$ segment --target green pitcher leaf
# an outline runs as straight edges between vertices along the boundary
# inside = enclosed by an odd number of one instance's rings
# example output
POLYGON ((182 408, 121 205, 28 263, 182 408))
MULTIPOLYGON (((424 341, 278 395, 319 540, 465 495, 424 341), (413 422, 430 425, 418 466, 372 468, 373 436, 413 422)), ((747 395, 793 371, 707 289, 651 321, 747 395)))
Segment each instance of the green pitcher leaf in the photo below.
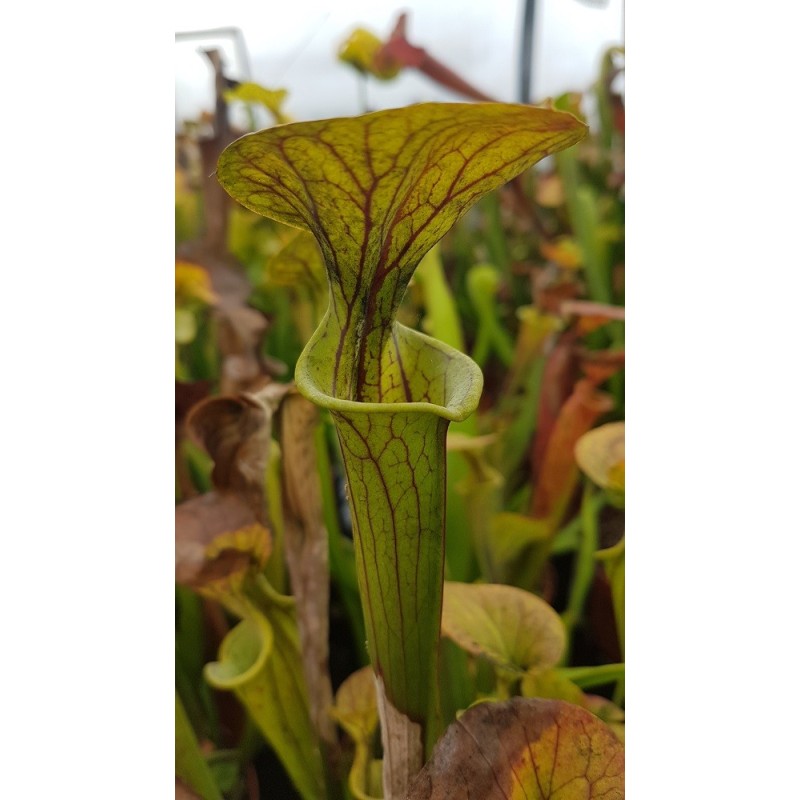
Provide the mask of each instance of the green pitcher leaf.
POLYGON ((280 287, 289 292, 292 321, 302 343, 307 342, 322 318, 327 306, 327 284, 324 264, 317 244, 313 236, 305 231, 292 231, 293 235, 285 245, 271 258, 267 261, 265 269, 265 290, 269 292, 273 291, 272 287, 280 287))
POLYGON ((532 670, 527 672, 520 683, 520 692, 522 696, 532 698, 542 698, 563 700, 567 702, 585 707, 585 696, 582 690, 558 670, 554 669, 532 670))
POLYGON ((456 303, 446 278, 439 244, 436 244, 422 259, 414 275, 414 280, 421 290, 426 315, 422 323, 424 331, 436 339, 450 345, 461 352, 465 351, 463 331, 456 303))
POLYGON ((462 467, 460 481, 454 485, 455 492, 460 498, 465 512, 464 521, 480 571, 481 577, 488 581, 499 581, 498 567, 494 563, 494 554, 491 541, 491 531, 492 519, 501 507, 502 501, 503 478, 499 471, 490 464, 487 450, 495 441, 495 435, 477 436, 467 436, 453 431, 448 436, 447 447, 450 455, 456 455, 462 467))
POLYGON ((324 265, 319 249, 313 236, 307 232, 297 232, 266 264, 266 277, 268 282, 276 286, 302 288, 316 299, 327 293, 327 285, 324 265))
POLYGON ((448 422, 465 420, 476 408, 482 387, 481 369, 461 352, 397 323, 395 316, 414 271, 423 256, 480 197, 531 166, 547 154, 571 145, 585 136, 586 127, 570 115, 546 109, 502 104, 426 104, 350 118, 299 123, 250 134, 228 146, 218 161, 218 178, 230 195, 255 212, 313 233, 321 249, 329 284, 329 309, 300 357, 296 371, 297 387, 307 398, 331 411, 342 449, 351 502, 357 568, 373 668, 383 684, 388 702, 413 724, 426 724, 435 706, 444 545, 445 441, 448 422))
MULTIPOLYGON (((421 327, 426 333, 462 352, 466 352, 462 327, 456 302, 446 277, 442 257, 440 244, 436 244, 422 259, 414 275, 414 287, 418 289, 425 312, 421 327)), ((456 488, 467 475, 467 468, 462 459, 448 451, 447 464, 446 531, 446 550, 447 576, 454 580, 469 580, 475 577, 475 557, 470 539, 470 530, 468 514, 464 502, 456 488)), ((456 430, 464 434, 478 433, 475 415, 450 427, 450 435, 456 430)))
POLYGON ((204 800, 222 800, 222 795, 209 766, 201 751, 195 734, 179 696, 176 692, 175 703, 175 776, 182 779, 204 800))
POLYGON ((528 454, 536 427, 547 348, 562 325, 561 320, 554 315, 540 312, 534 306, 525 306, 518 309, 519 330, 514 350, 514 356, 503 391, 492 414, 494 421, 493 426, 500 434, 492 453, 493 462, 502 473, 508 485, 513 486, 512 477, 528 454))
POLYGON ((268 110, 278 124, 286 123, 290 120, 282 110, 282 106, 288 94, 287 89, 270 89, 253 82, 243 82, 225 92, 225 98, 228 102, 235 100, 251 103, 258 103, 268 110))
POLYGON ((511 365, 514 355, 514 344, 499 318, 499 312, 496 302, 496 296, 500 288, 501 276, 498 270, 489 264, 477 264, 470 269, 467 275, 467 288, 470 299, 478 317, 478 330, 472 356, 475 361, 482 366, 488 358, 490 351, 494 351, 507 368, 511 365))
POLYGON ((330 714, 348 734, 355 744, 355 754, 348 778, 348 786, 356 800, 368 800, 373 796, 381 797, 380 783, 374 779, 373 773, 380 775, 380 761, 372 758, 372 745, 378 726, 378 709, 374 674, 371 667, 365 667, 348 676, 337 691, 330 714))
POLYGON ((591 479, 597 485, 607 490, 613 495, 624 498, 625 427, 624 422, 615 422, 599 426, 580 437, 575 446, 575 457, 579 466, 591 479))
MULTIPOLYGON (((309 714, 307 692, 302 677, 302 669, 292 600, 276 594, 267 587, 261 594, 260 609, 248 604, 248 616, 228 633, 220 647, 219 660, 206 665, 205 678, 213 687, 234 692, 280 759, 301 796, 306 800, 316 800, 324 795, 324 778, 321 755, 309 714)), ((266 586, 266 581, 260 581, 259 586, 266 586)))
POLYGON ((548 557, 549 529, 545 523, 522 514, 502 511, 491 518, 489 544, 491 559, 500 582, 526 589, 534 588, 548 557))
POLYGON ((481 703, 469 709, 450 727, 436 747, 430 760, 413 784, 406 800, 467 800, 474 797, 483 800, 622 800, 624 796, 624 748, 610 728, 587 710, 559 700, 515 698, 510 701, 481 703))
POLYGON ((399 75, 401 64, 383 64, 378 56, 383 46, 382 40, 372 32, 362 28, 356 28, 348 38, 341 45, 338 52, 338 58, 343 62, 349 64, 362 74, 369 74, 381 80, 389 80, 399 75))
MULTIPOLYGON (((218 178, 230 195, 255 212, 313 232, 318 240, 328 269, 332 293, 328 335, 334 337, 324 371, 319 365, 319 383, 341 398, 386 401, 379 390, 398 380, 402 366, 396 365, 382 388, 376 377, 381 356, 392 359, 391 323, 411 274, 426 251, 483 195, 514 177, 549 153, 568 147, 585 136, 586 127, 570 115, 538 107, 493 104, 426 104, 350 118, 297 123, 244 136, 225 149, 218 163, 218 178)), ((391 400, 410 400, 399 381, 391 400)))
POLYGON ((343 454, 355 533, 356 560, 371 660, 377 675, 382 677, 391 703, 418 724, 425 720, 434 701, 443 567, 444 488, 445 439, 447 420, 434 413, 414 410, 403 411, 401 405, 370 404, 372 413, 362 410, 333 412, 343 454))
POLYGON ((472 654, 486 658, 499 668, 521 673, 533 668, 542 669, 555 666, 559 660, 565 645, 564 629, 558 614, 541 598, 518 588, 499 584, 469 584, 445 582, 442 621, 442 633, 472 654))
POLYGON ((187 309, 176 308, 175 313, 175 340, 177 345, 186 345, 191 343, 196 338, 198 330, 197 320, 194 313, 187 309))
POLYGON ((211 278, 207 269, 198 264, 181 260, 176 260, 175 269, 175 285, 176 303, 187 303, 191 301, 195 301, 203 305, 212 305, 218 303, 220 299, 213 289, 211 278))
POLYGON ((364 667, 352 674, 341 684, 336 693, 333 707, 329 712, 348 734, 355 743, 368 743, 377 729, 378 715, 374 673, 370 667, 364 667))

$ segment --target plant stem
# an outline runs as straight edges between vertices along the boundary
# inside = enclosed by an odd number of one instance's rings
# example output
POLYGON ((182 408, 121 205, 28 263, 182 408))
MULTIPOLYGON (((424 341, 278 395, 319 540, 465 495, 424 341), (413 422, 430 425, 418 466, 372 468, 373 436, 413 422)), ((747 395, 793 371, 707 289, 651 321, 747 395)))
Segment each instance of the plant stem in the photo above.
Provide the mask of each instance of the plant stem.
MULTIPOLYGON (((551 550, 551 555, 558 555, 577 550, 579 545, 582 527, 582 520, 579 514, 557 532, 554 538, 551 550)), ((605 493, 600 492, 593 495, 590 501, 594 515, 599 515, 600 511, 607 505, 608 499, 605 493)))
POLYGON ((584 484, 584 489, 580 512, 581 536, 579 540, 574 570, 567 607, 562 616, 568 640, 561 663, 568 663, 571 649, 573 630, 582 617, 584 605, 596 570, 595 554, 598 544, 599 536, 597 512, 591 502, 594 492, 592 484, 587 479, 584 484))
POLYGON ((175 737, 176 775, 188 783, 191 788, 198 793, 203 800, 222 800, 222 796, 209 767, 199 747, 198 741, 187 716, 180 698, 176 692, 175 699, 175 737))
POLYGON ((592 688, 619 681, 624 678, 625 668, 625 663, 616 663, 587 667, 566 667, 559 670, 561 675, 574 683, 582 689, 592 688))

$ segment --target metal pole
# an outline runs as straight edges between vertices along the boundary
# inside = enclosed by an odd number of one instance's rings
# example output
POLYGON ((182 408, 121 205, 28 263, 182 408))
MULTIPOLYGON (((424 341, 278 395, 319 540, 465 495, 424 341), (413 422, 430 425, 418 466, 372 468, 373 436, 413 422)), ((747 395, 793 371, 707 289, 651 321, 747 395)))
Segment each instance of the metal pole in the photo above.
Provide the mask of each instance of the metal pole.
POLYGON ((524 0, 521 37, 519 94, 518 99, 520 103, 530 103, 533 74, 533 61, 535 6, 535 0, 524 0))

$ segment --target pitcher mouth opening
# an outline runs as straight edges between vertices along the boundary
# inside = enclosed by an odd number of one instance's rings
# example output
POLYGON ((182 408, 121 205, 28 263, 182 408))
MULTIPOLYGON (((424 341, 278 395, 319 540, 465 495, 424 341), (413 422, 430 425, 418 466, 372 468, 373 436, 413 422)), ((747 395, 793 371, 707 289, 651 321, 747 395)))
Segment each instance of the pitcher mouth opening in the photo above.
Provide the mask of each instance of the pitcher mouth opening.
POLYGON ((437 383, 437 391, 432 392, 438 402, 428 399, 386 402, 374 402, 353 400, 336 397, 324 388, 332 385, 332 366, 323 349, 317 353, 315 345, 322 330, 322 326, 316 331, 300 355, 295 369, 295 381, 299 392, 313 403, 324 408, 346 414, 359 413, 391 414, 404 413, 427 413, 436 415, 453 422, 461 422, 477 409, 483 387, 483 375, 479 366, 468 356, 452 347, 417 331, 395 323, 395 327, 419 347, 420 361, 424 361, 437 383))
POLYGON ((246 683, 260 673, 273 648, 273 637, 271 627, 261 619, 254 620, 241 620, 226 636, 221 645, 219 659, 206 665, 205 672, 207 680, 216 688, 233 689, 246 683))

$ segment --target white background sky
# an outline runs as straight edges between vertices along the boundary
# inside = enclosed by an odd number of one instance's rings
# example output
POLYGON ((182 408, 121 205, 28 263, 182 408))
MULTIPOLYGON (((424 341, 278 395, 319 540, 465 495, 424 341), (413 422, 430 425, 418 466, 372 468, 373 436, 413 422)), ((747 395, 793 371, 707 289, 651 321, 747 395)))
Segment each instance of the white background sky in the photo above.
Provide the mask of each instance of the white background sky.
MULTIPOLYGON (((250 58, 251 79, 270 88, 285 88, 290 92, 284 109, 297 120, 361 113, 357 73, 336 59, 337 49, 355 27, 364 27, 386 39, 401 9, 409 12, 408 38, 487 93, 504 101, 517 101, 523 0, 439 0, 435 3, 428 0, 357 0, 284 2, 278 14, 270 4, 239 0, 224 3, 178 0, 173 5, 176 32, 227 27, 241 28, 250 58)), ((592 6, 580 0, 537 0, 533 87, 535 98, 571 90, 585 90, 595 78, 602 53, 609 46, 623 43, 623 0, 597 0, 592 6)), ((210 67, 198 51, 198 41, 176 42, 176 123, 212 106, 210 67)), ((464 99, 439 87, 418 72, 409 69, 388 84, 369 80, 368 99, 373 110, 431 100, 464 99)), ((212 39, 222 50, 232 78, 246 78, 230 39, 212 39)))

